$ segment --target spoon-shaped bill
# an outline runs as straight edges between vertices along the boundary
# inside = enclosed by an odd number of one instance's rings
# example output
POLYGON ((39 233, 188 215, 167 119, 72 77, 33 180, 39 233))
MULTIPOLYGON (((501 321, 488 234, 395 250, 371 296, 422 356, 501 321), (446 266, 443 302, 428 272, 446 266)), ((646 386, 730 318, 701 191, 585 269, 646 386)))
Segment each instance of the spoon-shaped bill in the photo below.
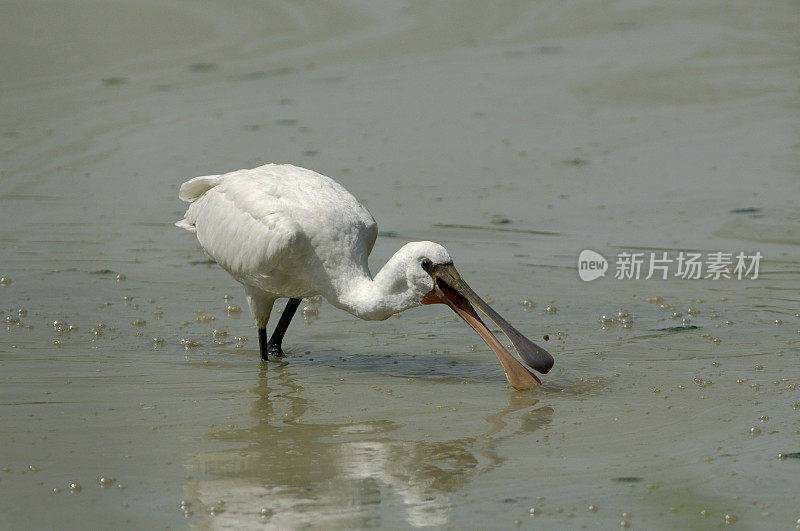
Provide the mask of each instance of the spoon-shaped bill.
POLYGON ((515 389, 520 390, 532 389, 540 385, 541 381, 510 354, 489 330, 477 314, 469 301, 447 285, 443 284, 439 287, 443 295, 439 301, 448 305, 468 324, 474 329, 494 352, 504 369, 508 381, 515 389))
POLYGON ((492 320, 503 332, 507 336, 518 352, 523 361, 530 367, 543 374, 549 372, 554 364, 554 360, 551 354, 531 341, 510 324, 474 292, 462 278, 452 264, 437 265, 431 273, 436 281, 436 286, 451 303, 457 298, 464 299, 476 307, 492 320), (446 287, 450 288, 449 292, 445 292, 446 287))

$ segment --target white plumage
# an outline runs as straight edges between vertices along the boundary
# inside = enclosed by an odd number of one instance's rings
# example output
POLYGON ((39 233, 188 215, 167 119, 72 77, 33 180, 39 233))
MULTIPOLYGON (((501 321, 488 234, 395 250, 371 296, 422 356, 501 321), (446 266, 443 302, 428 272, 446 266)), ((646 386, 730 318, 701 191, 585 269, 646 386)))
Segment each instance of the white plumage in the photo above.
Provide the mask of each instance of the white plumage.
MULTIPOLYGON (((393 314, 421 304, 443 302, 455 308, 452 296, 445 297, 437 284, 446 270, 452 288, 458 289, 463 281, 458 277, 448 253, 441 245, 431 242, 412 242, 399 249, 374 278, 369 271, 368 258, 377 237, 377 225, 370 212, 346 190, 332 179, 310 170, 290 165, 269 164, 257 168, 241 170, 221 175, 196 177, 181 185, 179 197, 191 203, 184 218, 175 224, 196 234, 201 245, 215 261, 245 287, 247 299, 260 333, 262 356, 267 359, 263 333, 276 298, 300 299, 319 293, 333 305, 364 319, 382 320, 393 314)), ((280 322, 276 348, 269 352, 281 355, 280 342, 295 306, 285 323, 280 322)))

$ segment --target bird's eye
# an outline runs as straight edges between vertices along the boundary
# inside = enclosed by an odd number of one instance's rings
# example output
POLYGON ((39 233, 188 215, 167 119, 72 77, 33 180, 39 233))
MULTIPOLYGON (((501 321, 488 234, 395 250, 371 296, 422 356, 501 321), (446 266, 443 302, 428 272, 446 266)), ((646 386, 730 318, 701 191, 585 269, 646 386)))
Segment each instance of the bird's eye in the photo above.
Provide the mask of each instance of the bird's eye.
POLYGON ((421 262, 421 266, 423 270, 427 272, 431 269, 433 265, 430 259, 426 258, 423 258, 421 262))

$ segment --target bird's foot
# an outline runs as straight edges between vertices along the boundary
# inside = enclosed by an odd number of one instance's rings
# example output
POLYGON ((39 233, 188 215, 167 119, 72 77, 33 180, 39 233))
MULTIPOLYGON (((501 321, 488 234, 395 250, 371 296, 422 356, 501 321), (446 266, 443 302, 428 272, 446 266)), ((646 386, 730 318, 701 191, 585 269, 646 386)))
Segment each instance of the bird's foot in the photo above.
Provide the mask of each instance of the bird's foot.
POLYGON ((268 343, 267 348, 267 353, 269 357, 284 358, 285 354, 279 344, 268 343))

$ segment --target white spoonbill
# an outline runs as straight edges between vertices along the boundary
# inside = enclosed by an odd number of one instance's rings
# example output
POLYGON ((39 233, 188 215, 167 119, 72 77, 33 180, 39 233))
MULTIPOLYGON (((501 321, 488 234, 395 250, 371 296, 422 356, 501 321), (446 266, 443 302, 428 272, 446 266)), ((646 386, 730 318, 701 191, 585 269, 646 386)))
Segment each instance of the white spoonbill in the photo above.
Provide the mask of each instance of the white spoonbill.
POLYGON ((540 380, 509 354, 478 316, 473 305, 483 312, 505 333, 527 365, 542 373, 547 373, 555 362, 550 354, 529 340, 502 318, 462 280, 445 248, 436 243, 425 241, 409 243, 400 248, 373 278, 368 266, 368 258, 377 237, 377 224, 368 210, 337 182, 316 172, 291 165, 268 164, 254 169, 245 169, 221 175, 196 177, 182 184, 178 197, 191 203, 184 218, 175 224, 195 233, 201 245, 215 261, 245 287, 246 298, 258 329, 260 352, 265 361, 269 355, 283 357, 282 339, 302 298, 319 294, 335 306, 365 320, 383 320, 396 313, 424 304, 442 303, 448 305, 478 333, 498 357, 512 386, 518 389, 530 389, 540 384, 540 380), (271 337, 267 341, 266 326, 275 301, 284 297, 289 301, 271 337))

